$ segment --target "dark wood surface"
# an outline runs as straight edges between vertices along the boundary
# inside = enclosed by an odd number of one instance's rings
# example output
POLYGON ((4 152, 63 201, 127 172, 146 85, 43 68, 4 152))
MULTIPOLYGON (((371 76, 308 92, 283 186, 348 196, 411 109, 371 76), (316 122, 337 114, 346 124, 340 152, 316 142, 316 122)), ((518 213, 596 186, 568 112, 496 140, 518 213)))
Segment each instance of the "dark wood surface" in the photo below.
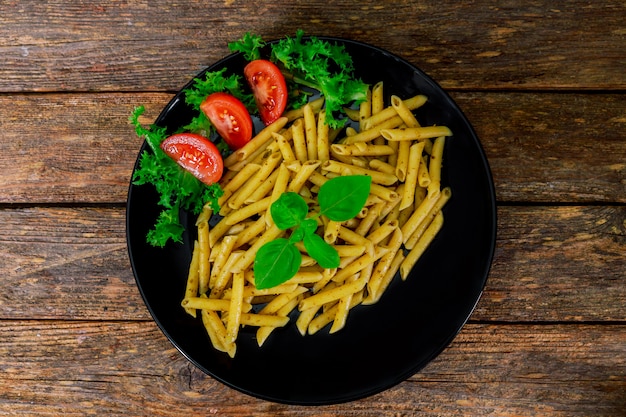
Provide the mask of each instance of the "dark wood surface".
POLYGON ((474 1, 336 2, 166 1, 120 1, 102 2, 21 0, 0 3, 0 365, 0 415, 305 416, 626 416, 626 4, 622 1, 474 1), (152 122, 178 89, 202 69, 228 53, 226 45, 249 30, 270 39, 293 34, 300 27, 310 34, 331 35, 369 42, 402 56, 428 73, 452 95, 474 125, 492 167, 498 204, 498 234, 494 261, 485 291, 470 321, 446 350, 419 373, 385 392, 354 402, 324 407, 298 407, 265 402, 234 391, 194 368, 168 341, 154 324, 137 290, 128 259, 125 236, 125 205, 129 179, 141 143, 126 121, 135 105, 146 105, 145 121, 152 122))

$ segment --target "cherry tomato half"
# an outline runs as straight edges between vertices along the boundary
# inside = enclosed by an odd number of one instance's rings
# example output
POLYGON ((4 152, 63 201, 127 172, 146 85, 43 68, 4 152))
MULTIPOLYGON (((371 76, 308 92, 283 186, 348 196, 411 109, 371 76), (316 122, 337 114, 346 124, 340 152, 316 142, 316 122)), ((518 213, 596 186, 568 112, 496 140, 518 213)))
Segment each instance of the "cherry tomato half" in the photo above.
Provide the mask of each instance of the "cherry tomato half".
POLYGON ((188 171, 205 184, 210 185, 220 180, 224 168, 222 156, 216 146, 209 140, 201 135, 190 133, 181 133, 170 136, 163 141, 160 146, 162 150, 182 167, 188 171))
POLYGON ((285 80, 283 75, 278 67, 270 61, 260 59, 249 62, 244 69, 244 75, 249 85, 253 92, 255 99, 261 118, 267 126, 279 118, 285 110, 288 99, 288 92, 285 80))
POLYGON ((235 150, 240 148, 251 140, 253 132, 253 124, 250 115, 242 102, 235 97, 227 93, 221 92, 211 94, 201 103, 200 107, 201 111, 205 114, 220 135, 231 149, 235 150))

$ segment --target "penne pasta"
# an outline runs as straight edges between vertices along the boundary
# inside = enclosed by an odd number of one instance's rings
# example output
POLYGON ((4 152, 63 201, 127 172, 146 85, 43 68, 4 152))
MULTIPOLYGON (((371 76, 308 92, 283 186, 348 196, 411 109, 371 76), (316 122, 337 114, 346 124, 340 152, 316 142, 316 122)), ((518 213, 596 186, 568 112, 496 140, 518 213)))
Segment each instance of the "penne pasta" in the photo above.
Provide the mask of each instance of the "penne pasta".
POLYGON ((282 155, 278 152, 273 153, 265 160, 263 164, 250 180, 249 180, 227 201, 227 205, 232 209, 239 209, 250 195, 267 179, 282 160, 282 155))
POLYGON ((224 167, 229 168, 237 162, 244 160, 265 144, 271 139, 273 138, 273 134, 278 132, 286 125, 288 121, 287 117, 280 117, 273 123, 266 127, 241 148, 234 152, 224 160, 224 167))
MULTIPOLYGON (((183 299, 181 305, 186 308, 189 308, 202 310, 229 311, 231 302, 230 300, 221 298, 218 299, 205 297, 190 297, 183 299)), ((248 303, 242 302, 242 310, 249 310, 252 306, 248 303)))
POLYGON ((414 111, 427 102, 427 96, 419 94, 404 100, 391 94, 390 105, 385 105, 384 83, 378 83, 368 88, 366 101, 345 111, 352 124, 344 129, 332 129, 327 125, 323 99, 314 100, 296 110, 290 110, 272 124, 263 128, 252 140, 225 159, 226 171, 219 183, 225 194, 217 201, 221 208, 217 214, 206 205, 195 222, 197 233, 181 304, 185 312, 200 319, 213 346, 231 357, 235 356, 242 326, 256 327, 256 342, 260 347, 280 328, 286 326, 294 316, 296 329, 302 336, 315 334, 325 327, 333 334, 348 326, 352 309, 359 305, 371 305, 379 301, 396 277, 404 281, 443 226, 443 208, 451 196, 450 187, 441 187, 445 139, 453 134, 446 126, 421 126, 414 111), (338 268, 323 268, 307 250, 307 241, 303 239, 294 244, 301 258, 295 274, 284 283, 268 288, 257 288, 255 284, 254 263, 260 249, 267 243, 283 237, 288 241, 294 231, 280 230, 272 216, 272 204, 287 192, 297 193, 303 198, 314 222, 307 223, 307 233, 315 233, 336 252, 339 262, 338 268), (317 195, 328 180, 345 175, 366 175, 372 179, 369 194, 361 210, 354 218, 343 221, 329 220, 332 216, 320 212, 317 195))
MULTIPOLYGON (((321 291, 316 294, 302 300, 299 305, 299 310, 305 310, 317 306, 321 306, 329 302, 338 300, 343 297, 355 293, 364 287, 367 280, 359 278, 359 279, 344 284, 325 291, 321 291)), ((361 268, 365 268, 364 264, 361 268)))
POLYGON ((315 160, 318 158, 317 147, 317 134, 316 117, 314 112, 310 105, 306 104, 303 108, 303 117, 305 133, 305 140, 307 152, 307 160, 315 160))
POLYGON ((369 142, 375 139, 381 135, 381 131, 386 130, 394 129, 398 127, 403 123, 402 119, 398 116, 394 116, 382 122, 381 123, 353 135, 346 137, 345 142, 343 143, 350 144, 360 142, 369 142))
POLYGON ((318 166, 320 165, 320 161, 316 160, 309 160, 304 163, 296 173, 292 180, 287 187, 287 191, 299 193, 305 183, 318 166))
POLYGON ((338 237, 341 224, 340 222, 329 220, 325 227, 324 234, 324 239, 327 243, 331 244, 335 243, 338 237))
MULTIPOLYGON (((390 174, 395 174, 395 166, 392 165, 387 162, 383 161, 379 159, 373 159, 369 161, 369 164, 370 168, 383 172, 390 174)), ((387 145, 392 151, 392 155, 396 153, 398 149, 393 149, 391 146, 387 145)))
POLYGON ((252 216, 266 211, 269 207, 272 201, 271 197, 267 197, 263 199, 247 205, 239 210, 233 211, 221 221, 225 223, 225 224, 230 225, 234 225, 239 223, 252 216))
POLYGON ((296 159, 302 163, 306 162, 308 159, 308 153, 303 120, 298 118, 291 126, 292 131, 293 143, 294 151, 296 159))
POLYGON ((400 275, 403 280, 406 280, 411 270, 437 234, 441 229, 443 225, 443 216, 441 212, 438 212, 433 221, 428 227, 423 235, 419 239, 414 247, 410 251, 400 265, 400 275))
POLYGON ((400 204, 400 210, 404 209, 410 206, 414 201, 416 188, 418 187, 418 178, 419 168, 421 161, 421 156, 423 151, 424 145, 422 142, 418 142, 411 145, 409 151, 409 158, 406 175, 404 179, 404 188, 400 204))
POLYGON ((198 290, 201 295, 207 292, 209 288, 210 268, 209 258, 210 256, 209 233, 209 228, 208 221, 202 221, 197 225, 198 235, 198 247, 199 251, 198 264, 198 290))
MULTIPOLYGON (((284 117, 290 122, 303 118, 303 107, 296 109, 290 110, 284 113, 283 117, 284 117)), ((320 96, 320 98, 313 100, 308 103, 310 107, 315 113, 321 110, 324 103, 324 98, 320 96)))
POLYGON ((421 221, 417 228, 413 230, 410 236, 406 238, 405 245, 406 249, 411 250, 415 246, 418 239, 422 236, 426 229, 442 209, 447 202, 451 197, 451 190, 448 186, 441 191, 438 197, 436 202, 425 217, 421 221))
POLYGON ((371 93, 371 114, 374 115, 378 114, 383 111, 385 107, 383 93, 383 86, 384 86, 382 81, 375 83, 372 88, 371 93))
POLYGON ((343 175, 366 175, 371 177, 373 182, 383 185, 394 185, 399 179, 394 175, 388 174, 386 173, 359 167, 357 166, 335 161, 326 161, 321 165, 321 169, 343 175))
POLYGON ((404 182, 405 180, 409 162, 409 154, 411 143, 410 141, 402 141, 398 144, 398 148, 396 154, 396 159, 395 176, 399 181, 404 182))
POLYGON ((273 134, 275 140, 282 155, 284 163, 290 163, 296 160, 296 157, 294 152, 290 141, 285 138, 287 137, 277 133, 273 134))
POLYGON ((378 145, 361 142, 357 142, 352 144, 335 144, 331 145, 331 149, 339 155, 346 156, 379 156, 390 155, 394 153, 394 149, 390 146, 386 145, 378 145))
POLYGON ((330 159, 330 149, 329 126, 325 122, 326 112, 325 110, 321 110, 318 115, 317 128, 317 159, 321 161, 325 161, 330 159))
MULTIPOLYGON (((403 120, 398 113, 397 109, 392 106, 375 113, 373 112, 371 117, 362 121, 361 131, 367 130, 397 116, 399 116, 395 123, 399 125, 403 123, 403 120)), ((426 96, 421 95, 417 95, 409 99, 403 101, 404 107, 411 111, 416 109, 424 104, 427 100, 426 96)))
POLYGON ((275 315, 265 314, 261 314, 243 313, 240 318, 241 325, 251 326, 258 327, 284 327, 289 321, 289 317, 283 317, 275 315))
POLYGON ((366 100, 359 104, 358 114, 359 130, 364 130, 364 121, 372 115, 372 92, 368 85, 366 96, 366 100))
POLYGON ((393 94, 390 99, 392 108, 393 108, 403 121, 406 126, 411 128, 416 127, 420 127, 419 123, 409 107, 401 98, 393 94))
POLYGON ((443 152, 445 141, 445 137, 442 136, 435 139, 432 147, 429 165, 429 178, 430 176, 429 191, 431 188, 435 189, 439 188, 441 181, 441 172, 443 156, 443 152))
POLYGON ((238 272, 233 275, 233 280, 230 295, 230 300, 228 312, 228 319, 226 329, 226 343, 234 343, 237 338, 240 325, 243 306, 243 290, 245 282, 243 272, 238 272))
POLYGON ((390 141, 409 141, 420 140, 439 137, 440 136, 451 136, 452 134, 451 130, 445 126, 430 126, 426 127, 402 128, 392 129, 385 128, 380 130, 380 134, 386 139, 390 141))
POLYGON ((389 251, 382 256, 380 262, 377 263, 370 278, 367 283, 368 295, 366 299, 367 303, 373 303, 379 299, 379 292, 381 287, 384 283, 385 277, 395 258, 400 250, 403 240, 401 231, 396 228, 388 245, 389 251))
MULTIPOLYGON (((194 244, 194 249, 192 253, 192 258, 188 273, 186 284, 185 293, 185 299, 197 296, 199 288, 199 270, 198 268, 200 253, 198 242, 196 241, 194 244)), ((182 305, 186 312, 195 318, 197 313, 195 308, 188 306, 182 305)))

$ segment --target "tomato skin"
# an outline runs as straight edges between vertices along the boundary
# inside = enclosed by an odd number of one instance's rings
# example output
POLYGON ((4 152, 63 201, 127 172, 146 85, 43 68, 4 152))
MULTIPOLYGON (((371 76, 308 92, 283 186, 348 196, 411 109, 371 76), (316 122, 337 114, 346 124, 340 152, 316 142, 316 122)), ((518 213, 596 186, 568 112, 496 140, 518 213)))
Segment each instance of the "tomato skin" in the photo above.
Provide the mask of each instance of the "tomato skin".
POLYGON ((222 156, 216 146, 209 140, 201 135, 190 133, 181 133, 170 136, 163 141, 160 146, 162 150, 182 167, 191 173, 202 182, 208 185, 218 182, 221 178, 223 173, 224 167, 222 156))
POLYGON ((208 95, 200 106, 201 110, 211 122, 221 136, 231 149, 235 150, 240 148, 251 140, 253 132, 253 122, 244 104, 235 97, 230 94, 223 92, 219 92, 208 95))
POLYGON ((267 60, 259 59, 249 62, 244 69, 244 75, 254 95, 258 110, 265 125, 269 125, 280 117, 286 108, 288 97, 288 92, 285 79, 279 68, 273 63, 267 60))

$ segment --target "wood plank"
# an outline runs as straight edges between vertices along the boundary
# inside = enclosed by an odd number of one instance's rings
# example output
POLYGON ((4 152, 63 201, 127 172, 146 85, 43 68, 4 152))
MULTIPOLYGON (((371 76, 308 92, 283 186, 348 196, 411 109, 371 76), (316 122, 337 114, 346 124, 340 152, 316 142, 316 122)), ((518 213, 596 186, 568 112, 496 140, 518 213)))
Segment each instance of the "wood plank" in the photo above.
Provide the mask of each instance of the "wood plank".
POLYGON ((12 203, 79 203, 83 202, 120 203, 125 201, 132 170, 142 142, 135 134, 127 119, 137 105, 146 105, 145 124, 152 123, 172 96, 168 94, 143 94, 139 96, 124 94, 106 94, 102 95, 80 94, 76 95, 53 94, 49 95, 26 95, 0 96, 0 107, 4 115, 0 118, 0 129, 5 133, 0 145, 0 201, 12 203))
MULTIPOLYGON (((593 94, 479 93, 454 93, 454 98, 472 123, 483 145, 493 173, 498 200, 511 202, 626 202, 626 141, 623 134, 626 121, 626 95, 593 94)), ((128 123, 128 117, 135 106, 146 105, 145 124, 152 123, 171 98, 171 94, 150 93, 132 94, 105 93, 91 94, 0 95, 0 128, 4 134, 0 145, 0 203, 122 203, 126 201, 128 183, 141 143, 128 123)))
POLYGON ((622 416, 626 403, 626 325, 467 325, 447 349, 420 372, 392 389, 365 399, 345 404, 320 407, 297 407, 264 402, 230 389, 199 371, 171 346, 154 324, 147 322, 114 322, 0 321, 0 412, 15 415, 50 413, 57 415, 147 415, 170 416, 193 415, 254 416, 324 416, 347 415, 394 417, 401 415, 448 416, 481 415, 517 416, 622 416))
POLYGON ((358 7, 346 0, 335 1, 330 9, 325 1, 276 1, 251 8, 234 1, 208 3, 196 0, 155 6, 142 2, 115 1, 94 5, 75 0, 50 1, 27 0, 4 2, 0 30, 0 53, 4 63, 0 68, 0 91, 116 91, 175 90, 204 67, 228 54, 227 43, 236 40, 247 30, 260 34, 267 40, 294 34, 299 27, 310 34, 338 36, 369 42, 402 56, 423 69, 447 88, 468 89, 625 89, 624 52, 626 45, 623 24, 626 14, 626 5, 621 1, 590 2, 583 0, 567 0, 556 5, 548 1, 525 2, 506 1, 495 4, 487 0, 464 3, 433 0, 418 2, 367 2, 358 7))
MULTIPOLYGON (((483 321, 626 321, 626 287, 623 280, 626 275, 626 206, 503 206, 498 209, 498 229, 496 253, 485 291, 472 319, 483 321)), ((0 277, 0 319, 67 319, 82 318, 109 320, 150 319, 133 280, 126 248, 123 208, 58 208, 36 207, 0 210, 0 277)))
POLYGON ((91 319, 150 319, 149 314, 138 291, 130 266, 125 237, 125 211, 121 208, 25 208, 14 210, 0 210, 1 233, 0 274, 3 278, 0 282, 0 318, 91 319))
POLYGON ((540 207, 498 207, 498 232, 495 255, 490 276, 485 291, 472 319, 479 320, 534 321, 595 321, 614 320, 623 322, 626 318, 626 288, 624 282, 626 268, 626 206, 540 207))
POLYGON ((570 202, 626 202, 626 138, 624 134, 626 126, 626 95, 568 94, 553 94, 464 93, 452 95, 472 123, 483 145, 493 173, 497 197, 501 201, 570 202))

